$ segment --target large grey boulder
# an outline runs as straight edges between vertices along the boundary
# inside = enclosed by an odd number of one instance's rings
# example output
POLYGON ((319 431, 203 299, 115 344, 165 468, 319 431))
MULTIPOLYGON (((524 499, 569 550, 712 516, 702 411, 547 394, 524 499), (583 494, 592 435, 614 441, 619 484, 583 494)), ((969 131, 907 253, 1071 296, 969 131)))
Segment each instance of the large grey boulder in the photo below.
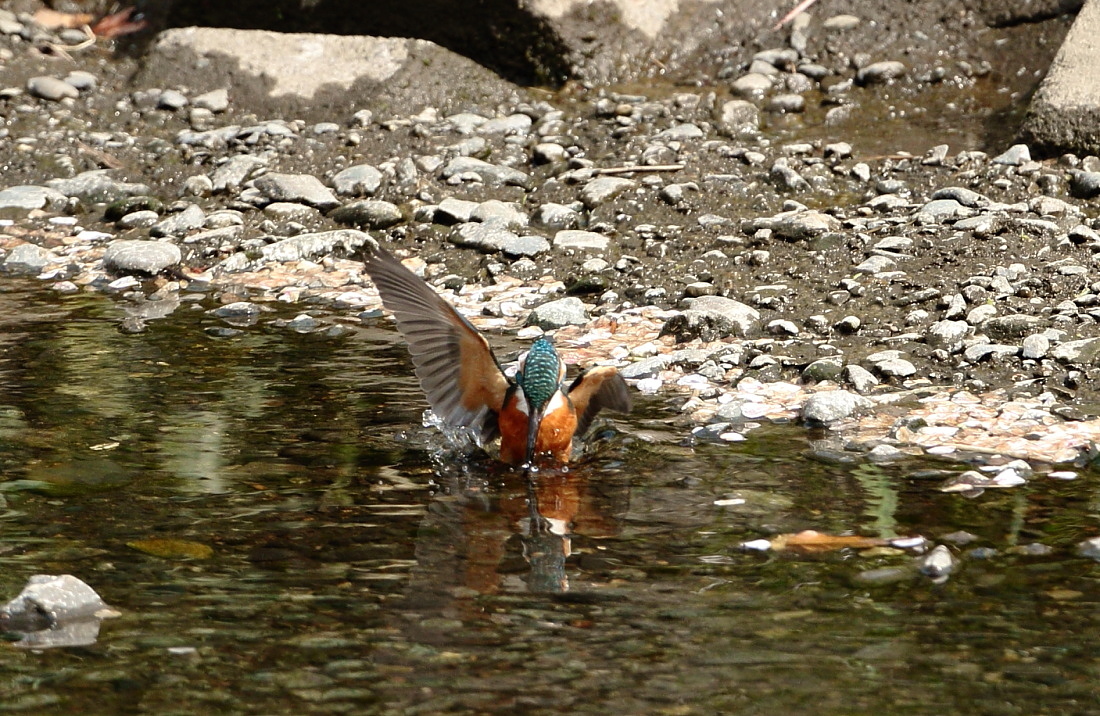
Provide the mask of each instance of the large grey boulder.
POLYGON ((1085 3, 1072 26, 1031 104, 1021 130, 1021 137, 1024 142, 1047 154, 1069 151, 1084 154, 1100 154, 1100 122, 1096 121, 1100 113, 1100 72, 1095 71, 1100 61, 1100 2, 1092 0, 1085 3))

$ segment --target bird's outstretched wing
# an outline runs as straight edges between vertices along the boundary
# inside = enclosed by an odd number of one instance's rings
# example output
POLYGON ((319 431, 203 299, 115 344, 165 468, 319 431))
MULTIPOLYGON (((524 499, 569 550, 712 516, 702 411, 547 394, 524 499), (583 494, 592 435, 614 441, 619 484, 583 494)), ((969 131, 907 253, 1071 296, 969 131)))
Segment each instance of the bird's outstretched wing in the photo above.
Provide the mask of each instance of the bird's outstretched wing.
POLYGON ((362 256, 366 271, 378 289, 385 307, 394 314, 400 331, 406 341, 422 388, 433 411, 448 425, 468 427, 476 431, 483 446, 498 435, 497 415, 502 408, 509 384, 486 340, 473 326, 423 280, 404 267, 398 259, 381 248, 365 248, 362 256))
POLYGON ((593 367, 579 375, 570 386, 568 396, 572 402, 577 413, 578 424, 576 433, 579 437, 584 434, 600 410, 605 408, 622 412, 629 412, 633 406, 625 381, 614 367, 593 367))

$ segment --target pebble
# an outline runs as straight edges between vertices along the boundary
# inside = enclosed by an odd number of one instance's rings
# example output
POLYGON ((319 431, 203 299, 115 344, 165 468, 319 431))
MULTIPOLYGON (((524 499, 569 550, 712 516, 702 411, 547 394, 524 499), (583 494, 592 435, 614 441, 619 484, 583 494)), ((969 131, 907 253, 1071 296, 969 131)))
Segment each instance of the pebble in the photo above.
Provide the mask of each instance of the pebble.
POLYGON ((527 325, 534 325, 544 330, 552 330, 561 328, 568 325, 584 325, 590 320, 584 302, 575 297, 567 297, 540 305, 531 311, 527 320, 527 325))
POLYGON ((29 79, 26 84, 27 92, 32 96, 50 101, 57 101, 79 97, 79 89, 61 79, 50 76, 37 76, 29 79))
POLYGON ((323 211, 327 211, 341 204, 329 188, 325 186, 314 176, 301 174, 267 173, 257 178, 254 182, 257 189, 270 201, 295 202, 313 206, 323 211))
POLYGON ((529 186, 531 182, 530 176, 524 172, 510 167, 495 165, 476 158, 459 156, 452 159, 444 165, 440 173, 440 177, 452 184, 451 179, 461 178, 465 175, 474 175, 481 181, 490 185, 511 185, 523 187, 529 186))
POLYGON ((553 239, 553 246, 558 249, 569 249, 602 252, 606 251, 610 242, 609 238, 601 234, 589 231, 577 230, 561 230, 556 233, 553 239))
POLYGON ((883 61, 868 65, 860 69, 856 75, 856 82, 862 85, 881 84, 904 76, 907 70, 906 66, 898 61, 883 61))
POLYGON ((1030 150, 1026 144, 1016 144, 1001 154, 995 157, 990 161, 994 164, 1013 166, 1019 166, 1031 161, 1030 150))
POLYGON ((368 164, 362 164, 349 167, 339 172, 333 176, 332 185, 337 194, 343 196, 372 196, 377 193, 382 183, 383 174, 376 168, 368 164))
POLYGON ((625 191, 637 185, 635 181, 619 177, 598 177, 586 183, 579 193, 579 200, 590 210, 609 201, 625 191))
POLYGON ((199 206, 194 204, 190 204, 181 211, 169 215, 150 227, 150 235, 154 237, 181 237, 204 226, 205 220, 205 214, 199 206))
POLYGON ((759 109, 753 103, 746 100, 728 100, 722 104, 716 119, 719 132, 727 136, 735 137, 745 133, 756 132, 760 127, 761 121, 759 109))
POLYGON ((448 241, 458 246, 476 249, 487 253, 500 252, 508 242, 518 241, 519 237, 515 233, 508 230, 479 222, 468 222, 455 225, 448 235, 448 241))
POLYGON ((957 562, 949 548, 943 545, 938 545, 920 560, 920 572, 938 583, 946 580, 956 568, 957 562))
POLYGON ((68 197, 61 192, 47 187, 22 185, 9 187, 0 191, 0 209, 16 209, 29 211, 39 209, 56 212, 65 210, 68 205, 68 197))
POLYGON ((771 78, 764 74, 755 72, 751 72, 740 77, 731 83, 730 88, 734 94, 747 99, 757 99, 762 97, 773 87, 773 82, 771 78))
POLYGON ((138 240, 120 240, 110 244, 104 254, 103 261, 106 266, 122 271, 135 271, 150 274, 155 274, 180 263, 182 256, 179 247, 169 242, 138 240))
POLYGON ((48 180, 45 185, 69 197, 79 199, 89 203, 108 203, 129 197, 147 195, 151 193, 150 187, 144 184, 126 182, 112 177, 109 169, 87 171, 70 178, 61 178, 48 180))
POLYGON ((868 409, 873 405, 870 400, 859 395, 843 390, 817 392, 810 396, 802 405, 801 414, 804 420, 811 423, 818 423, 828 425, 852 417, 861 411, 868 409))
POLYGON ((341 224, 372 230, 383 230, 405 221, 399 206, 386 201, 366 199, 350 202, 335 209, 329 215, 331 219, 341 224))
POLYGON ((9 251, 3 262, 3 268, 5 272, 12 273, 36 275, 55 258, 47 249, 29 243, 25 243, 17 246, 9 251))

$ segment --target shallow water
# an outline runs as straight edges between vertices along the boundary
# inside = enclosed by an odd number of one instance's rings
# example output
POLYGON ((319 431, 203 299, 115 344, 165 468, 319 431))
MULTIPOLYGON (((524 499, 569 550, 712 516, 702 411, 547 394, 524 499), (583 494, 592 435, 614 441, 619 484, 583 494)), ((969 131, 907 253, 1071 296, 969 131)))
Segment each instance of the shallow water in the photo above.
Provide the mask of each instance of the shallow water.
POLYGON ((420 426, 421 400, 394 330, 320 316, 331 328, 304 336, 270 324, 279 311, 234 336, 192 301, 137 336, 118 332, 122 310, 108 298, 55 297, 7 280, 0 296, 0 466, 0 598, 9 599, 32 574, 76 574, 122 614, 103 623, 95 645, 38 651, 0 645, 0 713, 197 713, 944 714, 1085 714, 1100 710, 1097 565, 1074 554, 1074 544, 1097 532, 1097 476, 1067 482, 1044 479, 972 499, 935 491, 950 463, 875 465, 810 459, 811 435, 797 426, 760 429, 742 444, 688 446, 659 400, 602 432, 593 455, 566 473, 540 472, 536 496, 543 515, 572 534, 531 533, 525 480, 478 458, 440 457, 441 439, 420 426), (952 548, 962 563, 943 585, 913 572, 892 583, 869 586, 856 577, 870 569, 912 565, 915 555, 894 550, 838 551, 815 555, 742 552, 744 541, 807 529, 872 536, 974 534, 976 542, 952 548))

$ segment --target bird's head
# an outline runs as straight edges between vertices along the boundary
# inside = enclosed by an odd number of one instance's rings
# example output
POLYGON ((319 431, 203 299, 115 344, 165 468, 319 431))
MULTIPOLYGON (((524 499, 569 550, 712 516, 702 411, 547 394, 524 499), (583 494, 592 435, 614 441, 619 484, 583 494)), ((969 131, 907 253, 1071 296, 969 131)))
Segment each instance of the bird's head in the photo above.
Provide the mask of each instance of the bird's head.
POLYGON ((540 338, 533 344, 521 362, 516 378, 527 404, 528 412, 528 437, 526 462, 530 465, 534 455, 538 429, 545 409, 560 387, 566 371, 565 365, 561 360, 551 342, 544 338, 540 338))

